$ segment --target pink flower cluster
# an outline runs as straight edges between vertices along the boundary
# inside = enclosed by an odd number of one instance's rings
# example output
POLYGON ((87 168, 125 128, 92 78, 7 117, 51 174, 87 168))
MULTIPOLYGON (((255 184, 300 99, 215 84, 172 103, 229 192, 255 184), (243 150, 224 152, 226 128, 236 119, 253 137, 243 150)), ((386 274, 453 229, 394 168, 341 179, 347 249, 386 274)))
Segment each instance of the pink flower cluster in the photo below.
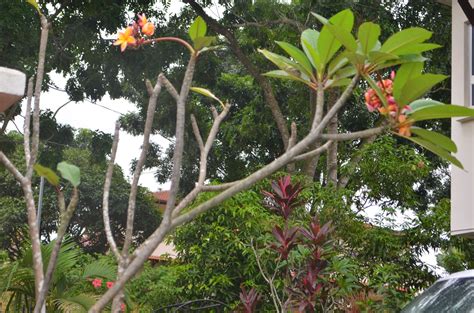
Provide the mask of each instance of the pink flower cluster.
POLYGON ((410 110, 410 106, 405 106, 400 110, 400 105, 396 103, 393 93, 393 82, 396 74, 393 70, 390 75, 390 79, 382 79, 376 84, 381 90, 385 98, 388 105, 387 107, 383 106, 382 102, 374 89, 370 88, 365 92, 365 103, 369 112, 372 112, 378 110, 380 114, 387 116, 397 125, 398 133, 403 136, 411 136, 410 128, 412 124, 405 114, 410 110))
MULTIPOLYGON (((92 280, 92 284, 96 289, 101 287, 102 285, 102 280, 98 278, 94 278, 96 279, 92 280)), ((109 289, 113 287, 114 283, 115 282, 107 281, 106 283, 106 287, 109 289)))

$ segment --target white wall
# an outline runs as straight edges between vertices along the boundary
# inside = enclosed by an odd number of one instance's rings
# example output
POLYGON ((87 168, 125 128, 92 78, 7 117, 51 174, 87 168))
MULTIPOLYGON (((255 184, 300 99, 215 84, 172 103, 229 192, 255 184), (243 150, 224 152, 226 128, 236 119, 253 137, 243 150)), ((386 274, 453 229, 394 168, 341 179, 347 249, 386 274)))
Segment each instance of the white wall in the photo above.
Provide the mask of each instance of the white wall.
MULTIPOLYGON (((451 231, 453 235, 461 235, 470 237, 474 237, 474 149, 473 143, 474 127, 474 119, 457 119, 452 119, 452 137, 458 147, 458 152, 456 156, 464 166, 464 171, 452 165, 451 202, 451 231)), ((452 103, 460 105, 470 106, 470 90, 471 86, 470 82, 471 76, 469 28, 467 19, 457 1, 452 1, 452 74, 451 78, 452 90, 452 103)))

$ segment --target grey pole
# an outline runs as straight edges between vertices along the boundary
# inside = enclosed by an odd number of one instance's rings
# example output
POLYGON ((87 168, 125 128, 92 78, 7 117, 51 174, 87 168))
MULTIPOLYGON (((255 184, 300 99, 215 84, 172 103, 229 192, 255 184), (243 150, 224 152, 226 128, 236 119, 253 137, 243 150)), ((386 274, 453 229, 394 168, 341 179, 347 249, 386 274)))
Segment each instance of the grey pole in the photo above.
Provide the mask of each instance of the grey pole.
POLYGON ((41 218, 42 207, 43 201, 44 182, 44 178, 42 175, 40 178, 40 186, 38 203, 37 222, 38 226, 38 230, 40 230, 41 218))

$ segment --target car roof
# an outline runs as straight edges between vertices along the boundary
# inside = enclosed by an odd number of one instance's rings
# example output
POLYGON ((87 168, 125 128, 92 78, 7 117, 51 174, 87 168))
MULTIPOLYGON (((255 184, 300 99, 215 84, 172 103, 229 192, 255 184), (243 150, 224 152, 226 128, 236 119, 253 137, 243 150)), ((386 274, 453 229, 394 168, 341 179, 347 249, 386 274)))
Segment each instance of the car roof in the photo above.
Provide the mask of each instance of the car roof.
POLYGON ((474 278, 474 270, 467 270, 465 271, 457 272, 452 274, 445 277, 440 278, 439 281, 442 281, 450 279, 463 278, 474 278))

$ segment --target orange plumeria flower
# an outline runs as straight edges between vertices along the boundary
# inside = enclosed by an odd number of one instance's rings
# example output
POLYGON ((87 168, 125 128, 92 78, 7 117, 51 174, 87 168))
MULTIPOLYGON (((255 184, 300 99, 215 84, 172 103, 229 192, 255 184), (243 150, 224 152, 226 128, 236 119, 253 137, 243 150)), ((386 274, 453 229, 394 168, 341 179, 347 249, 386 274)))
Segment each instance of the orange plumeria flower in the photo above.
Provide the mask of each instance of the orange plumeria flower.
POLYGON ((409 120, 408 122, 406 115, 399 115, 398 120, 400 124, 399 123, 398 129, 398 133, 402 136, 410 137, 411 136, 411 132, 410 129, 412 124, 409 120))
POLYGON ((150 22, 146 22, 142 27, 142 33, 148 36, 152 36, 154 34, 155 28, 154 24, 150 22))
POLYGON ((148 35, 146 36, 151 36, 154 34, 155 28, 154 24, 148 21, 148 20, 144 14, 138 14, 138 23, 141 28, 143 34, 148 35))
POLYGON ((134 45, 136 44, 136 40, 133 36, 133 27, 129 26, 123 32, 119 32, 118 39, 112 44, 115 45, 120 45, 122 53, 125 49, 126 49, 127 45, 134 45))

